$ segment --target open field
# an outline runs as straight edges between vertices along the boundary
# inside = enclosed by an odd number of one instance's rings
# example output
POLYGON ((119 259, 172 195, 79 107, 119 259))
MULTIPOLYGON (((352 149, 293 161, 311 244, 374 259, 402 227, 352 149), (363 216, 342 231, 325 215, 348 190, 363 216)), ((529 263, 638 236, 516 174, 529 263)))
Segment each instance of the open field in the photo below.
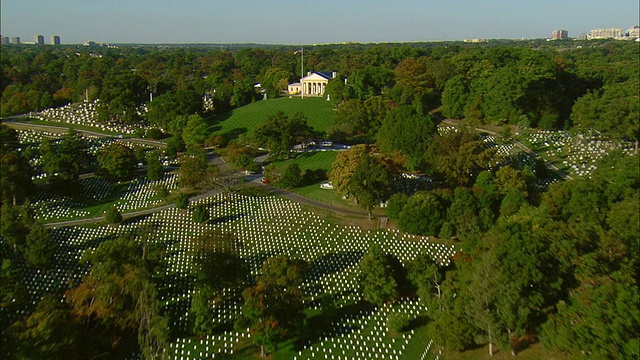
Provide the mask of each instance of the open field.
POLYGON ((327 128, 333 124, 333 111, 330 103, 322 98, 306 98, 302 99, 298 97, 288 98, 284 97, 274 99, 258 101, 253 103, 233 110, 214 119, 211 129, 212 133, 222 135, 229 140, 237 138, 240 135, 249 133, 257 126, 264 122, 269 116, 274 114, 278 111, 283 111, 287 116, 291 116, 298 112, 302 112, 307 118, 309 124, 314 130, 318 136, 323 137, 327 128))
POLYGON ((305 152, 297 153, 295 158, 274 162, 279 167, 283 168, 289 164, 296 162, 302 171, 308 169, 312 170, 321 169, 328 173, 331 171, 331 167, 339 152, 337 151, 309 151, 305 152))

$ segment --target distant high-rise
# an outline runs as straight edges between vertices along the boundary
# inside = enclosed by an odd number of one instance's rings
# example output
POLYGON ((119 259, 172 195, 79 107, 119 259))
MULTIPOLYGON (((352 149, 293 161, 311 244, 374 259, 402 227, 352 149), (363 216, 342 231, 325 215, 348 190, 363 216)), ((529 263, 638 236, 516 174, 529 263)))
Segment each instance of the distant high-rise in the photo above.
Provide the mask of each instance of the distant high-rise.
POLYGON ((589 35, 588 36, 589 39, 598 39, 617 38, 621 38, 623 33, 621 28, 600 28, 598 29, 593 29, 591 30, 589 35))
POLYGON ((34 42, 38 45, 43 45, 45 44, 44 40, 44 36, 42 35, 35 35, 34 38, 34 42))
POLYGON ((552 34, 552 39, 555 40, 564 40, 568 39, 568 31, 563 29, 559 29, 561 30, 554 30, 552 34))
POLYGON ((627 37, 636 38, 640 37, 640 26, 633 26, 629 28, 626 33, 627 37))
POLYGON ((20 44, 20 37, 12 37, 11 39, 11 43, 14 44, 20 44))
POLYGON ((52 35, 50 39, 50 43, 53 45, 60 45, 61 43, 60 37, 56 35, 52 35))
POLYGON ((10 38, 6 36, 0 36, 0 43, 3 44, 9 44, 10 42, 10 38))

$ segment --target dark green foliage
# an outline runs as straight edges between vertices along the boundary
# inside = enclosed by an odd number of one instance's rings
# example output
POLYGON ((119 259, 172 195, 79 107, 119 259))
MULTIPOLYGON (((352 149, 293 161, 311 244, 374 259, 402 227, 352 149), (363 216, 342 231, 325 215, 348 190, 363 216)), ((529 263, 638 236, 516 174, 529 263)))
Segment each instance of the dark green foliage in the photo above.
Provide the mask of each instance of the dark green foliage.
POLYGON ((32 266, 41 270, 48 270, 55 264, 55 255, 57 248, 53 242, 49 230, 45 228, 41 225, 36 223, 31 228, 26 238, 25 260, 32 266))
POLYGON ((243 292, 244 304, 241 317, 236 323, 236 327, 240 329, 250 328, 252 342, 261 347, 261 357, 265 355, 265 348, 269 351, 273 351, 277 343, 282 340, 293 336, 302 324, 303 316, 301 312, 303 308, 302 298, 303 294, 299 287, 309 269, 309 264, 301 260, 293 260, 281 255, 266 260, 261 269, 260 275, 256 279, 256 284, 243 292))
POLYGON ((106 352, 118 354, 137 344, 146 358, 153 358, 159 356, 167 345, 168 337, 168 323, 161 311, 158 294, 150 270, 155 255, 146 253, 145 246, 128 237, 119 237, 102 243, 95 249, 86 251, 81 261, 92 263, 90 272, 79 285, 65 292, 66 303, 70 305, 73 318, 80 326, 75 327, 82 338, 92 337, 91 347, 82 343, 72 351, 88 358, 106 352))
POLYGON ((33 190, 33 183, 31 178, 32 170, 27 157, 23 156, 19 150, 19 141, 16 131, 4 125, 0 125, 0 140, 1 144, 0 153, 0 181, 1 199, 2 203, 21 204, 33 190))
POLYGON ((158 140, 164 138, 165 134, 163 133, 161 129, 155 128, 150 128, 146 130, 145 134, 145 138, 151 139, 154 140, 158 140))
POLYGON ((453 199, 450 206, 446 211, 446 216, 447 222, 451 227, 451 235, 455 235, 464 240, 464 239, 473 234, 480 232, 481 228, 480 220, 478 216, 479 211, 474 194, 469 188, 459 187, 454 190, 453 199))
POLYGON ((436 265, 429 253, 420 253, 413 261, 409 263, 408 268, 407 277, 415 288, 417 293, 421 300, 434 310, 440 308, 442 299, 442 286, 445 276, 446 268, 436 265))
POLYGON ((186 146, 181 135, 182 134, 178 134, 173 136, 166 140, 167 146, 165 150, 165 153, 167 156, 174 157, 178 154, 186 150, 186 146))
POLYGON ((105 213, 106 222, 112 225, 118 225, 122 223, 123 219, 122 215, 115 205, 110 206, 105 213))
POLYGON ((395 177, 391 170, 383 164, 381 158, 371 155, 367 150, 359 161, 348 183, 348 193, 356 199, 359 205, 368 211, 370 218, 373 208, 390 197, 390 190, 395 177))
POLYGON ((402 193, 397 193, 392 195, 389 199, 387 203, 387 215, 392 219, 399 219, 401 213, 409 198, 408 196, 402 193))
POLYGON ((289 79, 291 76, 291 72, 278 68, 268 68, 263 77, 260 79, 260 83, 264 88, 268 97, 272 99, 277 97, 281 95, 286 90, 289 83, 289 79))
POLYGON ((137 169, 138 161, 136 158, 134 150, 118 142, 111 144, 104 148, 102 150, 98 155, 99 173, 109 179, 118 181, 129 180, 134 176, 137 169))
POLYGON ((66 358, 79 359, 78 355, 68 356, 78 347, 80 339, 78 336, 77 325, 72 318, 69 305, 57 297, 59 296, 48 294, 38 304, 36 309, 26 320, 15 325, 13 330, 18 333, 18 337, 24 346, 22 346, 20 352, 22 356, 45 359, 62 359, 66 358))
POLYGON ((293 146, 297 144, 303 144, 311 138, 312 134, 312 130, 308 125, 306 117, 301 113, 296 113, 290 119, 283 111, 279 111, 275 114, 270 116, 264 124, 254 129, 253 138, 257 146, 266 148, 274 156, 279 156, 283 155, 288 156, 293 146))
POLYGON ((147 154, 147 176, 148 180, 152 181, 156 181, 162 179, 164 172, 163 166, 160 160, 158 151, 154 151, 147 154))
POLYGON ((381 306, 385 303, 395 299, 398 295, 398 285, 393 275, 392 267, 387 257, 378 245, 372 245, 359 263, 359 278, 361 291, 364 299, 372 304, 376 306, 381 306))
POLYGON ((25 207, 14 206, 9 203, 5 203, 2 205, 0 217, 1 221, 0 233, 5 243, 18 253, 22 253, 26 245, 26 239, 32 225, 33 221, 30 215, 25 207))
POLYGON ((188 155, 182 156, 180 163, 179 175, 178 179, 181 187, 196 188, 206 187, 211 180, 212 174, 209 169, 205 155, 203 154, 188 155))
POLYGON ((88 151, 88 144, 75 130, 70 129, 56 145, 46 138, 42 142, 40 149, 42 156, 44 170, 51 182, 60 183, 61 190, 70 191, 74 184, 78 183, 80 174, 89 169, 91 162, 91 157, 88 151))
POLYGON ((579 287, 571 291, 568 301, 562 301, 558 303, 557 314, 552 315, 542 328, 542 341, 545 346, 567 353, 584 353, 591 358, 637 358, 640 354, 640 343, 635 335, 640 324, 639 320, 640 316, 640 303, 638 299, 637 286, 628 286, 636 281, 628 278, 620 278, 620 273, 615 273, 610 276, 597 277, 583 284, 579 287))
POLYGON ((214 313, 210 303, 210 299, 206 291, 197 287, 191 299, 191 305, 189 311, 190 326, 192 334, 201 335, 208 335, 214 331, 214 313))
POLYGON ((2 154, 0 166, 2 170, 0 173, 0 186, 2 193, 1 203, 10 203, 14 205, 22 203, 33 191, 33 182, 31 177, 32 171, 27 158, 16 153, 2 154))
POLYGON ((636 100, 639 89, 637 80, 638 72, 636 67, 636 77, 622 82, 617 82, 604 86, 602 92, 589 92, 575 102, 571 115, 571 119, 576 127, 582 131, 590 131, 594 130, 617 138, 621 138, 638 142, 640 138, 640 106, 636 100))
POLYGON ((180 209, 185 210, 188 208, 189 202, 189 196, 185 193, 180 193, 176 196, 175 203, 177 208, 180 209))
POLYGON ((405 166, 410 170, 420 169, 424 167, 425 157, 431 137, 436 133, 436 122, 428 115, 421 115, 411 106, 405 105, 392 110, 388 112, 377 135, 377 144, 382 152, 390 155, 397 152, 408 157, 407 162, 405 166))
POLYGON ((302 175, 300 167, 297 163, 291 163, 284 168, 282 174, 277 183, 285 188, 294 188, 300 186, 302 182, 302 175))
POLYGON ((209 135, 208 125, 204 119, 198 115, 189 115, 186 125, 182 130, 182 138, 187 148, 198 146, 202 146, 209 135))
POLYGON ((139 107, 144 103, 147 98, 147 82, 138 75, 130 72, 119 73, 115 72, 105 77, 100 94, 100 102, 98 108, 98 115, 100 120, 104 123, 114 122, 126 124, 135 124, 140 122, 141 118, 138 112, 139 107))
POLYGON ((303 172, 301 184, 303 186, 316 184, 321 181, 327 180, 327 172, 323 169, 305 169, 304 174, 303 172))
POLYGON ((448 187, 469 186, 474 183, 476 178, 480 172, 488 168, 493 159, 493 154, 495 150, 487 147, 478 134, 466 128, 455 131, 449 131, 442 135, 434 136, 429 146, 429 162, 441 177, 448 187))
MULTIPOLYGON (((202 94, 198 94, 196 90, 192 88, 182 88, 172 92, 167 92, 158 96, 154 96, 154 100, 148 103, 148 111, 146 115, 148 121, 155 126, 174 135, 178 134, 181 128, 176 121, 177 117, 188 116, 196 113, 202 110, 202 94)), ((150 134, 148 130, 147 137, 154 138, 149 135, 156 135, 158 133, 150 134)))
POLYGON ((194 208, 194 210, 192 216, 193 220, 198 223, 204 223, 210 220, 210 214, 208 209, 202 204, 197 204, 194 208))
POLYGON ((448 118, 459 119, 464 118, 465 108, 467 104, 469 96, 469 87, 468 82, 464 76, 458 75, 448 80, 445 87, 442 97, 443 109, 443 115, 448 118))
POLYGON ((375 96, 365 100, 350 99, 340 103, 335 113, 334 124, 327 130, 330 137, 337 141, 344 141, 351 137, 365 134, 372 137, 376 135, 381 126, 386 115, 390 110, 393 107, 391 101, 384 99, 380 96, 375 96))
POLYGON ((398 225, 401 230, 412 234, 416 234, 436 236, 439 232, 444 222, 444 208, 439 198, 431 193, 426 191, 421 191, 409 197, 406 204, 403 208, 400 214, 398 225))
POLYGON ((527 204, 525 192, 514 190, 508 192, 503 199, 500 206, 500 216, 507 217, 513 215, 517 213, 521 207, 527 204))

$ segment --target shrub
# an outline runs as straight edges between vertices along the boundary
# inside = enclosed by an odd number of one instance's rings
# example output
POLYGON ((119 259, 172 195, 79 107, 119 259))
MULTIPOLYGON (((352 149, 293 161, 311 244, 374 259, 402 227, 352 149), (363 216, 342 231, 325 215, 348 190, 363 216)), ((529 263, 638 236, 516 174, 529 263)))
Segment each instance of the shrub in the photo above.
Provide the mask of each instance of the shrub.
POLYGON ((198 223, 203 223, 209 220, 210 218, 210 214, 207 208, 202 204, 197 204, 194 209, 193 216, 193 220, 198 223))
POLYGON ((122 223, 123 219, 122 215, 115 205, 113 205, 106 211, 105 216, 107 223, 114 225, 116 225, 122 223))
POLYGON ((162 139, 164 136, 164 134, 160 129, 156 128, 151 128, 146 131, 145 137, 150 139, 157 140, 162 139))
POLYGON ((183 209, 183 210, 188 208, 189 200, 189 199, 188 195, 184 193, 180 193, 176 198, 175 203, 177 208, 179 209, 183 209))

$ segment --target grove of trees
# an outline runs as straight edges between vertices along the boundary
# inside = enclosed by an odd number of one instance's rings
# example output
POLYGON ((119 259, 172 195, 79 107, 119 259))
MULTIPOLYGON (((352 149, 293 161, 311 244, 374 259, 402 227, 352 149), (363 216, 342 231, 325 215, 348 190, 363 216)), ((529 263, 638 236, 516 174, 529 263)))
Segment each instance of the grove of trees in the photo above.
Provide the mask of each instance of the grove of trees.
MULTIPOLYGON (((640 179, 637 150, 640 133, 638 43, 617 41, 521 42, 492 41, 486 44, 346 44, 317 46, 307 51, 309 69, 338 71, 339 77, 326 87, 335 111, 327 137, 354 145, 338 155, 329 177, 338 194, 353 199, 371 215, 378 205, 387 202, 387 213, 403 232, 437 237, 454 243, 458 253, 448 266, 436 265, 426 253, 404 265, 375 245, 363 256, 358 269, 362 298, 372 306, 383 306, 404 295, 417 296, 429 309, 427 325, 436 345, 459 352, 486 345, 491 355, 496 348, 516 354, 534 341, 557 353, 598 358, 636 358, 640 355, 639 328, 640 179), (499 158, 473 129, 479 125, 562 130, 594 134, 607 139, 636 142, 636 155, 612 151, 589 177, 557 182, 547 188, 536 181, 548 174, 499 158), (399 189, 404 171, 429 177, 429 185, 404 193, 399 189), (446 119, 460 120, 460 128, 439 134, 437 124, 446 119)), ((165 48, 124 46, 117 48, 3 46, 0 61, 0 116, 10 116, 81 101, 98 99, 98 121, 147 127, 147 137, 165 138, 167 155, 180 155, 179 186, 195 191, 216 187, 230 192, 233 178, 210 165, 202 146, 206 143, 227 157, 239 169, 255 169, 256 148, 265 148, 274 158, 290 158, 292 147, 316 137, 304 114, 275 113, 239 141, 211 136, 212 126, 230 110, 257 100, 254 84, 261 82, 269 98, 279 96, 287 83, 297 80, 300 65, 287 46, 234 48, 230 50, 190 47, 165 48)), ((171 337, 158 290, 163 254, 146 240, 126 235, 104 240, 83 254, 82 264, 90 270, 63 294, 51 294, 33 303, 33 311, 12 324, 2 317, 2 348, 10 347, 19 358, 95 358, 105 355, 124 358, 137 348, 145 359, 160 358, 171 337)), ((31 300, 20 278, 21 265, 46 272, 55 266, 55 245, 50 232, 36 221, 28 203, 38 186, 72 196, 82 174, 93 171, 115 182, 133 178, 139 162, 146 162, 148 180, 160 180, 164 172, 158 152, 143 156, 117 141, 93 157, 86 140, 72 129, 58 140, 43 139, 38 150, 45 179, 34 185, 31 161, 21 149, 16 131, 1 125, 1 269, 0 305, 12 312, 31 300)), ((230 234, 211 233, 191 240, 196 260, 192 266, 191 333, 205 336, 216 326, 211 317, 211 304, 233 293, 245 302, 235 327, 248 330, 263 356, 305 331, 302 283, 312 267, 305 261, 278 256, 267 259, 253 280, 238 250, 242 245, 230 234)), ((294 188, 317 176, 294 163, 283 169, 268 168, 283 187, 294 188)), ((195 205, 192 216, 199 224, 212 220, 205 205, 195 205)), ((186 213, 190 203, 186 191, 175 196, 175 205, 186 213)), ((405 319, 390 315, 388 326, 398 332, 407 327, 405 319)), ((105 214, 114 226, 123 220, 114 206, 105 214)), ((153 236, 153 229, 138 229, 142 233, 153 236)))

